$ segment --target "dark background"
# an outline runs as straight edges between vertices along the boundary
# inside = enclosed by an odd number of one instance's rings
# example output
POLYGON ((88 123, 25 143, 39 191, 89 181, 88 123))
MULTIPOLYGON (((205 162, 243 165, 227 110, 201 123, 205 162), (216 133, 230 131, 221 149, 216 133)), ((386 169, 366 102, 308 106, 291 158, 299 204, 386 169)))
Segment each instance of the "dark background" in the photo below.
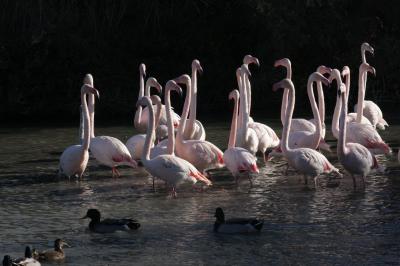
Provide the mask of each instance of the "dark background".
MULTIPOLYGON (((168 80, 184 73, 190 73, 190 63, 195 58, 199 59, 204 69, 204 74, 199 77, 198 113, 201 119, 207 117, 227 119, 232 106, 228 101, 228 92, 236 87, 235 69, 240 65, 245 54, 251 54, 260 58, 261 68, 251 67, 253 90, 253 113, 257 116, 279 118, 280 103, 282 93, 272 93, 271 84, 284 77, 284 70, 273 68, 273 61, 285 57, 291 58, 293 69, 293 80, 296 86, 296 112, 311 114, 305 88, 308 75, 321 64, 340 69, 347 64, 352 71, 351 109, 356 99, 357 89, 358 67, 361 61, 360 46, 362 42, 369 42, 375 49, 375 57, 367 56, 367 61, 377 69, 377 78, 369 76, 366 97, 379 103, 386 116, 398 116, 396 103, 400 103, 400 71, 398 62, 400 58, 400 10, 396 1, 314 0, 301 1, 261 0, 239 1, 184 0, 168 1, 157 0, 137 1, 90 1, 86 0, 56 1, 38 0, 34 1, 0 0, 0 120, 4 123, 72 123, 78 120, 81 81, 85 73, 92 73, 102 98, 96 106, 96 120, 109 123, 132 123, 139 82, 138 66, 142 62, 146 63, 148 76, 155 76, 163 85, 168 80)), ((326 91, 327 114, 331 116, 336 95, 334 89, 326 91)), ((184 100, 173 98, 173 103, 179 111, 184 100)))

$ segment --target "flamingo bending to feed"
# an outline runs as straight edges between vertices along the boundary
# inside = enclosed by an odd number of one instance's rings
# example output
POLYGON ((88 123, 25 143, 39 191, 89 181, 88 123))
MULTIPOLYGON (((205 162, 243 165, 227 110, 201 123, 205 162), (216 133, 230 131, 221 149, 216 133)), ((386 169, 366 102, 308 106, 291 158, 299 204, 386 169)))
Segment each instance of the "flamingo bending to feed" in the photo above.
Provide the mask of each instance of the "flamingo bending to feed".
POLYGON ((89 151, 91 126, 89 117, 89 113, 86 96, 88 94, 94 94, 99 95, 97 90, 88 84, 84 84, 81 89, 81 104, 83 116, 83 126, 84 124, 83 133, 83 143, 80 145, 72 145, 65 149, 60 158, 59 170, 59 174, 68 176, 69 178, 72 176, 76 176, 81 179, 87 165, 89 157, 89 151))
POLYGON ((206 134, 204 127, 200 121, 196 120, 197 100, 197 71, 202 75, 203 70, 200 64, 199 60, 196 59, 192 61, 191 69, 192 68, 191 84, 192 94, 190 105, 190 109, 188 123, 184 131, 184 138, 187 139, 201 140, 205 140, 206 134))
POLYGON ((346 87, 342 84, 340 79, 338 79, 338 98, 340 98, 342 102, 342 108, 340 118, 340 131, 337 149, 338 157, 340 162, 346 170, 350 173, 353 180, 353 186, 355 190, 356 184, 355 175, 359 175, 362 177, 363 185, 365 182, 365 178, 372 168, 377 168, 378 164, 376 159, 372 153, 368 149, 362 145, 358 143, 352 143, 346 142, 346 132, 348 124, 346 120, 347 114, 347 106, 346 87))
MULTIPOLYGON (((93 94, 89 94, 89 111, 91 128, 90 133, 91 138, 90 145, 90 151, 97 161, 102 164, 112 168, 112 176, 117 178, 120 174, 116 167, 122 165, 126 165, 136 169, 137 165, 136 160, 133 160, 126 146, 118 139, 113 137, 107 136, 99 136, 95 137, 94 132, 94 123, 95 99, 93 94)), ((93 87, 93 78, 91 74, 87 74, 85 77, 84 82, 89 85, 93 87)))
MULTIPOLYGON (((390 153, 390 147, 384 142, 379 134, 371 125, 367 124, 362 124, 358 122, 348 122, 346 133, 346 138, 348 142, 353 143, 358 143, 364 146, 370 150, 374 154, 386 154, 390 153)), ((338 139, 339 135, 339 114, 341 107, 341 102, 337 97, 336 105, 333 117, 332 126, 332 132, 334 137, 338 139)), ((374 73, 374 68, 367 64, 364 63, 360 65, 360 70, 359 75, 364 75, 365 72, 369 72, 374 73)), ((341 85, 341 76, 339 71, 337 70, 331 72, 330 81, 334 79, 339 80, 341 85)), ((363 78, 359 79, 360 86, 362 86, 362 79, 363 78)), ((362 109, 361 112, 362 117, 362 109)))
MULTIPOLYGON (((258 122, 254 122, 250 115, 251 111, 251 84, 249 78, 250 74, 246 76, 244 85, 246 89, 243 91, 246 93, 247 99, 248 110, 249 118, 249 122, 248 126, 254 130, 257 136, 258 140, 258 149, 263 155, 264 160, 266 163, 266 158, 265 154, 268 148, 274 148, 279 146, 280 141, 278 136, 272 128, 262 123, 258 122)), ((248 64, 254 64, 260 66, 258 58, 254 57, 250 55, 246 55, 243 60, 243 64, 248 68, 248 64)), ((240 86, 239 77, 237 72, 238 86, 240 86)), ((239 123, 241 128, 241 121, 239 123)), ((242 119, 239 117, 239 121, 242 119)))
POLYGON ((243 64, 241 67, 237 69, 236 74, 238 78, 238 83, 240 94, 242 98, 240 101, 239 128, 236 141, 239 147, 241 147, 247 150, 254 155, 255 155, 258 149, 259 144, 259 140, 256 131, 252 128, 249 127, 250 120, 249 113, 248 104, 248 100, 246 90, 247 90, 246 85, 245 76, 250 74, 247 65, 243 64))
POLYGON ((186 74, 184 74, 174 80, 178 83, 182 83, 186 84, 187 90, 186 97, 183 109, 180 123, 177 131, 176 140, 176 151, 178 156, 186 160, 195 166, 199 170, 205 173, 209 169, 215 168, 219 168, 224 166, 223 158, 223 154, 221 150, 216 146, 210 142, 206 141, 198 140, 184 140, 183 134, 186 123, 187 118, 189 111, 189 107, 191 96, 191 78, 186 74))
MULTIPOLYGON (((374 101, 365 100, 362 106, 364 116, 369 120, 374 128, 378 127, 376 128, 383 130, 385 129, 385 126, 389 126, 388 124, 383 117, 382 111, 381 110, 378 105, 373 102, 374 101)), ((374 50, 372 46, 371 46, 367 43, 363 43, 361 46, 361 51, 362 63, 366 63, 365 51, 366 52, 367 51, 374 55, 374 50)), ((367 80, 367 76, 365 76, 364 81, 364 94, 365 96, 365 92, 367 80)), ((353 107, 355 108, 353 109, 358 111, 358 106, 357 104, 353 107)))
POLYGON ((240 176, 247 176, 251 183, 250 173, 259 173, 259 171, 256 162, 258 159, 247 150, 239 147, 235 147, 238 115, 239 93, 237 90, 233 90, 229 95, 229 99, 234 99, 234 107, 229 138, 228 149, 224 152, 223 157, 227 169, 231 172, 235 179, 236 183, 237 183, 240 176))
MULTIPOLYGON (((305 182, 307 182, 307 176, 310 176, 314 178, 314 182, 317 187, 318 183, 318 176, 324 173, 336 172, 339 175, 341 175, 338 170, 329 162, 325 156, 315 150, 308 148, 301 148, 291 149, 289 146, 289 138, 291 123, 295 102, 295 89, 292 81, 288 79, 285 79, 273 85, 273 90, 276 91, 280 88, 289 89, 289 93, 288 95, 289 99, 288 108, 286 114, 281 146, 284 156, 288 161, 289 165, 304 175, 305 182)), ((317 116, 317 125, 316 129, 321 133, 322 128, 318 112, 316 112, 317 116)))
MULTIPOLYGON (((127 140, 126 145, 133 159, 137 160, 140 159, 142 154, 146 135, 144 134, 136 134, 127 140)), ((151 77, 146 81, 146 88, 149 92, 151 87, 152 87, 156 88, 161 94, 162 88, 162 87, 155 78, 151 77)), ((161 99, 157 96, 151 100, 153 101, 151 102, 156 103, 157 108, 156 109, 156 125, 158 126, 160 122, 161 116, 161 100, 159 101, 157 100, 161 99)), ((137 112, 142 109, 142 106, 138 106, 140 107, 137 107, 137 112)), ((135 117, 135 122, 136 120, 136 115, 135 117)), ((154 142, 152 145, 154 146, 154 142)))
MULTIPOLYGON (((142 155, 142 161, 145 168, 150 174, 167 182, 171 187, 171 193, 173 197, 177 197, 176 188, 177 185, 183 182, 189 182, 194 184, 198 181, 204 182, 208 186, 212 184, 206 177, 191 164, 187 161, 172 154, 159 155, 152 159, 150 159, 150 143, 154 136, 154 129, 155 125, 154 118, 154 113, 152 103, 149 97, 145 96, 137 103, 148 107, 149 113, 149 126, 147 129, 146 139, 144 152, 142 155)), ((177 87, 176 83, 172 81, 169 81, 166 86, 177 87)), ((169 113, 170 106, 167 106, 168 111, 167 116, 172 120, 170 111, 169 113)), ((170 145, 173 147, 173 140, 170 145)))

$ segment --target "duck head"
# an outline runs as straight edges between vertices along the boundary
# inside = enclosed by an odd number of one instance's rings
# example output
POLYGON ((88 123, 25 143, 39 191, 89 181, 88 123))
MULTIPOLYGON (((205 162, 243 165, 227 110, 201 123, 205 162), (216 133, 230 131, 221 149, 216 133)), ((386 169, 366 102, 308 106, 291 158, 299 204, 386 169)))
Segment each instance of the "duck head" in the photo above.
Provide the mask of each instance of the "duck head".
POLYGON ((54 249, 57 251, 61 251, 64 246, 68 247, 72 247, 70 245, 63 240, 61 239, 56 239, 54 243, 54 249))
POLYGON ((224 213, 222 209, 223 208, 218 207, 217 209, 216 207, 215 215, 214 215, 216 218, 216 222, 221 223, 225 223, 225 218, 224 213))
POLYGON ((89 218, 93 221, 98 221, 99 223, 101 216, 100 212, 96 209, 89 209, 84 217, 82 217, 82 219, 86 219, 89 218))
POLYGON ((26 246, 25 251, 25 258, 32 258, 32 251, 30 247, 28 246, 26 246))

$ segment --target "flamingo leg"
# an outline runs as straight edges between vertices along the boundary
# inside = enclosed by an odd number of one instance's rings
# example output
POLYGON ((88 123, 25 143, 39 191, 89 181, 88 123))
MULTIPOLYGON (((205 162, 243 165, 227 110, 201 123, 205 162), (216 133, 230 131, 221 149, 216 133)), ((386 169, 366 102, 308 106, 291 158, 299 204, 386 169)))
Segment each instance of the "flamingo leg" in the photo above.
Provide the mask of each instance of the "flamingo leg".
POLYGON ((155 179, 156 178, 152 177, 152 184, 153 192, 156 192, 155 187, 155 179))
POLYGON ((116 168, 117 167, 112 167, 112 175, 113 179, 115 177, 120 177, 120 173, 119 172, 116 168))
POLYGON ((314 182, 315 188, 316 190, 319 185, 319 181, 318 183, 319 176, 318 175, 314 177, 314 182))
POLYGON ((362 184, 363 188, 365 188, 365 176, 361 176, 362 184))
POLYGON ((353 189, 356 190, 356 180, 354 175, 353 174, 351 175, 353 182, 353 189))
POLYGON ((252 179, 250 174, 248 174, 248 178, 250 183, 250 186, 252 189, 253 185, 252 179))
POLYGON ((286 175, 288 175, 289 165, 287 162, 286 166, 286 170, 285 168, 284 175, 288 176, 286 175))
POLYGON ((306 175, 303 176, 304 184, 307 185, 308 183, 308 179, 306 175))

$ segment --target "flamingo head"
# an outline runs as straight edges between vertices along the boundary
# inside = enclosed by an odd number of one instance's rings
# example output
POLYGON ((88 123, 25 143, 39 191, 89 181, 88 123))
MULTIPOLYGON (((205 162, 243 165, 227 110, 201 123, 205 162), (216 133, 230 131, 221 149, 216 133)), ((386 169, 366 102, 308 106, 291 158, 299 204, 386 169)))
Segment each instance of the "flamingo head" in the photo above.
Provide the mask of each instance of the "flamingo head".
POLYGON ((147 79, 146 83, 146 87, 151 87, 156 88, 157 91, 160 95, 162 92, 162 87, 159 82, 158 82, 156 78, 152 77, 151 77, 147 79))
POLYGON ((175 91, 181 96, 183 95, 182 89, 174 80, 170 80, 166 83, 165 88, 165 90, 168 91, 174 90, 175 91))
POLYGON ((152 104, 152 102, 149 96, 145 96, 141 97, 138 101, 137 100, 136 107, 145 106, 151 106, 152 104))
POLYGON ((81 88, 81 93, 86 94, 90 93, 96 95, 98 99, 100 98, 98 90, 96 89, 92 86, 88 84, 84 84, 81 88))
POLYGON ((274 67, 279 67, 281 66, 286 68, 287 76, 285 77, 291 79, 291 61, 287 58, 282 58, 284 59, 276 60, 274 63, 274 67))
POLYGON ((254 64, 258 66, 259 68, 260 64, 258 58, 255 57, 251 55, 245 55, 243 59, 243 64, 249 65, 250 64, 254 64))
POLYGON ((192 70, 196 70, 201 74, 203 73, 203 69, 201 65, 199 60, 198 59, 194 59, 192 62, 192 70))
POLYGON ((369 43, 365 42, 363 44, 362 42, 361 49, 362 55, 363 53, 365 56, 365 52, 368 52, 372 54, 370 55, 374 55, 374 49, 369 43))
POLYGON ((235 89, 231 91, 229 95, 229 100, 235 99, 234 100, 240 99, 239 98, 239 91, 235 89))
POLYGON ((335 81, 336 79, 338 86, 339 89, 340 85, 341 84, 342 84, 341 74, 339 70, 337 69, 333 69, 330 75, 329 79, 329 83, 332 83, 334 79, 335 81))
POLYGON ((325 74, 329 74, 329 76, 332 71, 332 69, 323 65, 322 65, 318 67, 316 71, 317 72, 323 75, 325 74))
POLYGON ((274 84, 273 83, 273 88, 271 89, 275 92, 279 89, 291 88, 294 89, 294 87, 293 82, 289 79, 286 78, 286 79, 281 80, 281 81, 274 84))
POLYGON ((184 74, 174 79, 174 81, 178 84, 186 84, 186 86, 190 86, 191 80, 190 76, 186 74, 184 74))
POLYGON ((309 77, 309 81, 314 82, 321 82, 326 86, 328 86, 330 82, 329 81, 328 79, 323 76, 323 75, 318 72, 316 72, 312 73, 309 77))
POLYGON ((346 78, 344 77, 349 78, 350 74, 350 68, 348 66, 344 66, 341 73, 342 77, 344 78, 346 78))
POLYGON ((141 76, 146 76, 146 65, 143 63, 142 62, 139 66, 139 71, 141 76))
POLYGON ((359 70, 361 74, 362 73, 369 72, 375 76, 376 76, 376 72, 375 68, 371 66, 367 63, 362 63, 360 66, 359 70))
POLYGON ((83 84, 87 84, 91 86, 94 86, 93 76, 92 75, 88 73, 89 74, 86 74, 83 80, 83 84))

